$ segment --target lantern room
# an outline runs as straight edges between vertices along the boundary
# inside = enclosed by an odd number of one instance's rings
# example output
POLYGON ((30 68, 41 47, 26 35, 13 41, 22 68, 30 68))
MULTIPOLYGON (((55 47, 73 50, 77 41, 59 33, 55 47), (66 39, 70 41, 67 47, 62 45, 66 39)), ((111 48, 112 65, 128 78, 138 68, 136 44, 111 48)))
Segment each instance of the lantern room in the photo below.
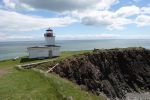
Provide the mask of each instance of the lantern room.
POLYGON ((47 32, 43 35, 46 37, 53 37, 53 30, 50 28, 49 28, 45 31, 47 32))
POLYGON ((46 43, 47 46, 54 45, 55 45, 55 36, 53 34, 53 30, 50 28, 49 27, 46 31, 46 33, 44 35, 46 43))

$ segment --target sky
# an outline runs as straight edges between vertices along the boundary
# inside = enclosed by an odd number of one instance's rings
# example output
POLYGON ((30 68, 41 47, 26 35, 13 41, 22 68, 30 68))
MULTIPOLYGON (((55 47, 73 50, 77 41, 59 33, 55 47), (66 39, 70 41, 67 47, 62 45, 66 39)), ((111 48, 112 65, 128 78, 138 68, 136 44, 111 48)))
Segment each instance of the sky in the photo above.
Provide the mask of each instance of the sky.
POLYGON ((43 35, 46 29, 50 27, 53 29, 55 35, 57 40, 79 40, 102 39, 150 39, 150 0, 0 0, 0 41, 23 41, 40 40, 44 39, 43 35))

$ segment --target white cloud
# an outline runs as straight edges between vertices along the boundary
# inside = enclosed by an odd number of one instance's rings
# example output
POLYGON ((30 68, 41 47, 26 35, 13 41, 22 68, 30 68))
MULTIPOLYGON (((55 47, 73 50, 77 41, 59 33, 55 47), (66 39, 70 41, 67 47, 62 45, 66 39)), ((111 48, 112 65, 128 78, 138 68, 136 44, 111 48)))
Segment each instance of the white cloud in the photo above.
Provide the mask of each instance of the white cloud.
POLYGON ((42 40, 42 37, 40 36, 27 35, 19 34, 10 34, 4 33, 0 33, 0 41, 26 41, 39 40, 37 41, 42 40))
POLYGON ((108 25, 108 29, 112 30, 115 29, 120 29, 118 30, 123 29, 124 29, 126 24, 127 25, 134 23, 133 22, 131 19, 124 18, 122 17, 118 17, 113 19, 112 17, 112 19, 113 23, 109 26, 108 25))
POLYGON ((12 0, 3 0, 3 2, 6 7, 13 8, 14 9, 16 5, 14 1, 12 0))
POLYGON ((29 7, 30 8, 32 7, 34 9, 41 9, 53 11, 57 11, 59 12, 66 11, 79 10, 92 9, 90 8, 95 9, 109 9, 112 5, 117 3, 120 0, 87 0, 89 1, 85 0, 43 0, 45 1, 39 0, 12 0, 14 1, 10 0, 3 0, 4 2, 6 1, 10 1, 5 3, 11 3, 15 4, 16 9, 17 8, 21 8, 21 6, 25 5, 29 7))
POLYGON ((99 34, 85 34, 81 33, 83 34, 77 34, 73 35, 69 34, 63 35, 57 35, 56 39, 57 38, 59 40, 87 40, 102 39, 150 39, 150 35, 142 35, 144 34, 140 35, 136 34, 132 35, 120 34, 119 33, 107 34, 103 33, 99 34))
MULTIPOLYGON (((128 6, 122 7, 116 11, 112 12, 112 11, 105 10, 101 11, 95 10, 76 11, 71 12, 67 12, 67 14, 65 11, 66 16, 70 16, 80 19, 82 24, 94 26, 104 26, 108 29, 112 30, 113 29, 124 29, 125 26, 131 24, 141 25, 146 26, 144 25, 149 25, 148 22, 147 22, 142 18, 141 20, 140 16, 141 18, 140 14, 147 14, 149 13, 149 7, 144 7, 140 8, 134 5, 130 6, 128 6), (132 16, 137 17, 138 21, 139 20, 141 21, 135 22, 135 19, 131 18, 128 17, 132 16)), ((148 14, 147 17, 146 18, 150 16, 148 14)))
POLYGON ((126 17, 138 14, 140 13, 140 9, 134 5, 130 6, 128 6, 122 7, 114 13, 116 14, 116 15, 120 17, 123 17, 121 16, 126 17))
POLYGON ((98 19, 95 15, 95 18, 94 16, 92 17, 85 17, 82 19, 82 23, 86 25, 102 26, 107 27, 109 29, 115 29, 113 28, 118 29, 122 29, 123 28, 122 25, 127 24, 125 23, 129 22, 124 19, 119 18, 115 18, 109 17, 111 18, 107 17, 104 17, 104 18, 100 16, 99 17, 98 19))
POLYGON ((119 3, 119 0, 99 0, 101 1, 96 4, 96 8, 99 10, 104 10, 108 9, 113 5, 119 3))
MULTIPOLYGON (((85 0, 68 0, 70 1, 66 0, 44 0, 44 2, 41 0, 15 0, 17 1, 13 1, 14 4, 15 2, 16 8, 20 8, 22 4, 23 5, 27 5, 35 9, 41 9, 53 11, 64 11, 68 10, 81 9, 86 9, 88 7, 94 6, 92 5, 98 3, 99 0, 89 0, 89 2, 88 2, 85 0)), ((6 0, 2 0, 4 1, 6 0)))
POLYGON ((150 7, 142 7, 141 9, 141 13, 144 14, 150 14, 150 7))
POLYGON ((100 27, 102 26, 112 30, 113 29, 124 29, 126 25, 133 24, 140 26, 145 26, 149 25, 149 21, 150 7, 143 7, 141 8, 134 5, 122 7, 115 11, 110 11, 111 6, 118 3, 120 1, 118 0, 68 0, 43 0, 45 1, 39 0, 2 0, 5 4, 5 6, 15 9, 28 9, 33 10, 42 9, 47 10, 54 11, 58 12, 58 17, 48 18, 33 16, 26 15, 15 12, 0 10, 0 27, 1 31, 16 31, 14 30, 21 31, 25 31, 44 28, 49 26, 54 27, 58 27, 67 25, 75 22, 79 22, 85 25, 88 25, 100 27), (136 19, 130 18, 132 17, 136 17, 136 19))
POLYGON ((17 0, 3 0, 3 2, 6 8, 13 9, 26 10, 31 10, 32 11, 36 9, 33 8, 29 5, 22 3, 17 2, 17 0))
POLYGON ((1 33, 0 31, 0 40, 5 39, 8 35, 5 33, 1 33))
POLYGON ((51 27, 60 27, 70 24, 74 22, 76 22, 76 20, 69 17, 63 17, 59 18, 61 17, 53 18, 46 18, 37 16, 33 16, 25 15, 15 12, 11 11, 0 10, 0 30, 3 31, 27 31, 31 30, 40 29, 50 26, 51 27))
POLYGON ((148 26, 150 25, 150 16, 146 15, 140 15, 136 18, 135 22, 139 27, 148 26))
MULTIPOLYGON (((44 9, 54 11, 63 11, 63 15, 65 10, 66 11, 70 12, 67 14, 70 14, 65 17, 71 19, 71 17, 72 17, 77 20, 82 22, 84 24, 88 25, 109 26, 117 28, 118 27, 123 27, 118 25, 124 25, 124 23, 119 22, 114 24, 115 19, 119 19, 117 18, 114 19, 112 13, 113 15, 113 12, 107 11, 111 6, 119 2, 119 0, 88 0, 88 3, 87 0, 69 0, 71 1, 65 0, 45 0, 44 2, 40 0, 29 0, 31 1, 25 0, 15 0, 11 1, 11 2, 15 3, 15 7, 17 8, 21 8, 19 7, 22 6, 25 8, 36 9, 44 9), (117 26, 112 26, 114 25, 116 25, 117 26), (100 10, 102 11, 99 11, 100 10)), ((38 19, 39 23, 46 24, 45 27, 47 22, 45 22, 49 19, 39 18, 38 19), (42 21, 42 22, 39 21, 43 20, 42 21), (45 23, 42 23, 43 22, 45 23)), ((34 17, 34 19, 30 17, 30 23, 25 22, 27 23, 26 24, 32 25, 31 21, 32 22, 38 22, 34 20, 36 19, 34 17)), ((58 18, 53 18, 51 19, 56 20, 56 24, 60 22, 60 17, 58 22, 57 19, 58 18)), ((36 26, 40 24, 35 24, 34 26, 38 28, 40 28, 36 26)), ((15 26, 11 26, 11 28, 13 28, 18 26, 13 25, 15 26)), ((55 26, 55 23, 52 24, 55 26)), ((67 22, 69 21, 65 21, 63 22, 67 22)), ((20 18, 21 20, 21 15, 20 18)), ((44 25, 39 25, 42 26, 44 25)), ((51 20, 50 18, 49 20, 51 20)), ((23 17, 22 18, 23 20, 23 17)), ((74 21, 75 23, 75 20, 74 21)))
POLYGON ((61 35, 57 35, 56 39, 57 38, 59 40, 85 40, 98 39, 114 39, 120 37, 120 35, 118 34, 105 34, 101 33, 103 34, 75 34, 73 35, 69 34, 61 35))
POLYGON ((89 25, 98 26, 96 27, 103 26, 108 28, 106 29, 123 29, 125 24, 126 25, 133 23, 132 22, 132 20, 124 17, 125 16, 118 16, 115 12, 107 11, 108 10, 102 11, 96 11, 88 10, 81 12, 75 11, 70 14, 67 15, 80 19, 82 24, 89 25))

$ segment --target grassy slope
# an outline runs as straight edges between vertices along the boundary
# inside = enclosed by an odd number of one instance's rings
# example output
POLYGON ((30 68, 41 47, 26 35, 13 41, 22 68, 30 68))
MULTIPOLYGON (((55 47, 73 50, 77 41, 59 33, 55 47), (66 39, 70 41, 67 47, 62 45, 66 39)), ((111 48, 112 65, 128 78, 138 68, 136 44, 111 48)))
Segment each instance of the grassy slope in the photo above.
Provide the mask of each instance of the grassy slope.
POLYGON ((43 60, 37 60, 39 59, 33 60, 29 60, 26 62, 20 62, 22 61, 20 60, 25 58, 26 60, 26 57, 23 57, 18 59, 14 61, 12 59, 8 60, 6 60, 0 61, 0 69, 4 68, 4 69, 8 68, 12 68, 12 66, 19 65, 20 64, 24 64, 36 62, 43 61, 51 61, 57 59, 63 59, 70 56, 78 54, 81 54, 87 52, 91 52, 88 50, 84 50, 82 51, 65 51, 61 53, 60 57, 56 58, 51 58, 43 60))
MULTIPOLYGON (((0 70, 7 70, 7 74, 1 75, 0 78, 0 100, 62 100, 62 98, 64 98, 63 100, 72 96, 73 100, 98 100, 102 99, 102 97, 94 96, 93 95, 81 90, 78 86, 66 80, 59 77, 59 76, 52 74, 48 74, 46 77, 44 74, 31 70, 20 70, 13 67, 17 64, 20 64, 20 60, 15 61, 9 60, 5 61, 1 61, 0 64, 0 70)), ((86 51, 82 51, 80 52, 66 52, 62 53, 61 58, 67 57, 74 54, 77 54, 85 52, 86 51)))

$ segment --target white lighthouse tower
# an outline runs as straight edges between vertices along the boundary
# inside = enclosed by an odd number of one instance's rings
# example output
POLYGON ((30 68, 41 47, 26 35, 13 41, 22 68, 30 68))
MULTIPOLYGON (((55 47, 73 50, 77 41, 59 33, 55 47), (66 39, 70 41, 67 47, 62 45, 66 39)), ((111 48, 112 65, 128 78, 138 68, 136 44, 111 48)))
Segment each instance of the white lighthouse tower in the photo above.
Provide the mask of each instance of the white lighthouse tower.
POLYGON ((31 47, 27 48, 29 53, 29 58, 44 58, 55 57, 60 55, 60 46, 55 45, 55 36, 53 34, 53 30, 49 28, 45 31, 47 32, 44 34, 45 39, 45 43, 47 43, 43 46, 39 46, 31 47))
POLYGON ((53 36, 53 30, 49 28, 46 30, 46 33, 44 35, 47 47, 48 46, 55 45, 55 36, 53 36))

